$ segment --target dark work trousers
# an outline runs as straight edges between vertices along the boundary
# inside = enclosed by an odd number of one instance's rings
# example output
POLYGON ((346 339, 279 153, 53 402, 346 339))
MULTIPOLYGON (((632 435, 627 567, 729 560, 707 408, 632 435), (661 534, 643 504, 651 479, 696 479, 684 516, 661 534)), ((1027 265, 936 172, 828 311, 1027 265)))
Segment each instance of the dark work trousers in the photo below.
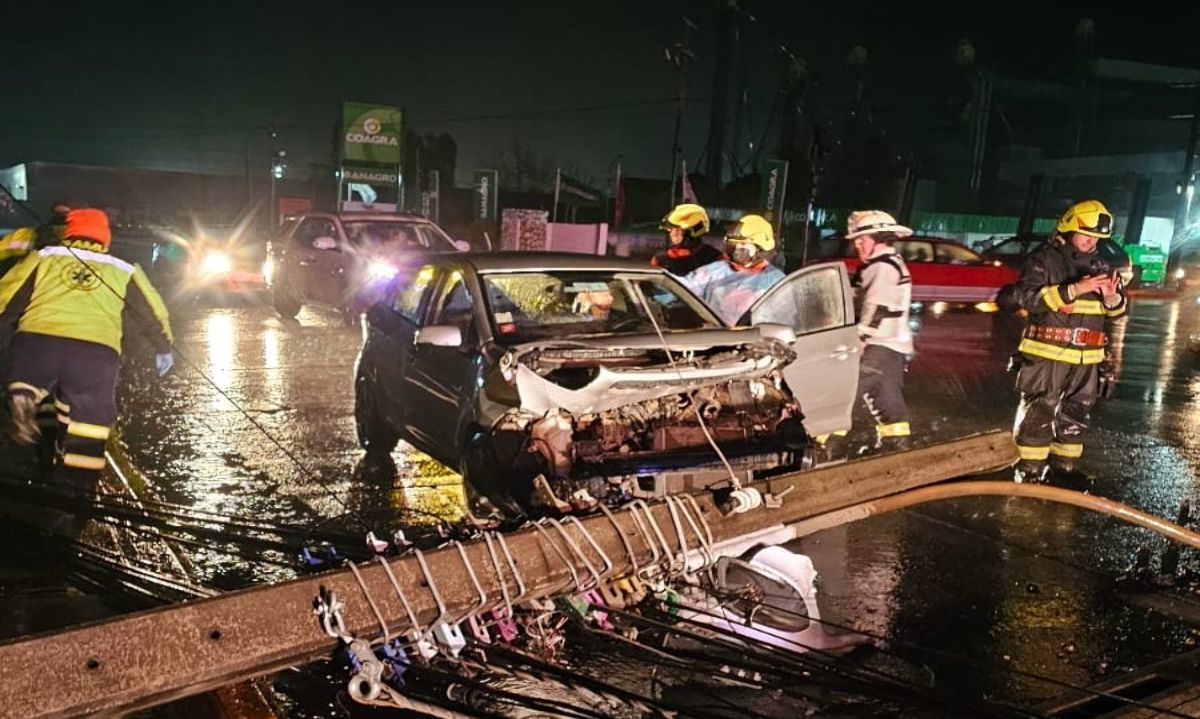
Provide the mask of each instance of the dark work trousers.
POLYGON ((869 344, 865 348, 860 365, 858 391, 875 421, 878 441, 883 445, 910 436, 909 412, 903 396, 903 387, 906 359, 904 354, 882 346, 869 344))
POLYGON ((19 331, 12 340, 12 359, 7 384, 11 394, 27 393, 40 403, 51 395, 54 399, 58 420, 66 425, 61 437, 60 452, 51 474, 52 483, 80 492, 93 492, 105 465, 104 448, 116 417, 115 389, 120 367, 120 354, 103 344, 19 331))
POLYGON ((1015 429, 1016 440, 1022 461, 1026 463, 1044 463, 1051 457, 1072 468, 1083 452, 1083 438, 1088 428, 1089 413, 1097 398, 1099 386, 1099 364, 1079 365, 1025 356, 1017 378, 1016 388, 1021 394, 1021 402, 1016 416, 1015 429))

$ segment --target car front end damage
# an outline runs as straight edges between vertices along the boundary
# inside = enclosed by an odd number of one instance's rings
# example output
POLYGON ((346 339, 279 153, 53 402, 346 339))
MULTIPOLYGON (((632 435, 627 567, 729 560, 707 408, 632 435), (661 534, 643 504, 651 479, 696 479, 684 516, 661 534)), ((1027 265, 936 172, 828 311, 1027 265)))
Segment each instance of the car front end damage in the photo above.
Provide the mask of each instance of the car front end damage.
POLYGON ((543 511, 547 503, 560 510, 573 497, 583 503, 615 493, 624 496, 643 496, 664 493, 664 477, 690 476, 695 482, 727 479, 731 469, 747 478, 751 469, 768 469, 797 462, 808 442, 798 404, 782 379, 781 370, 795 358, 790 346, 749 329, 686 333, 679 339, 594 338, 529 344, 508 349, 487 381, 483 393, 496 402, 490 432, 496 463, 488 477, 471 477, 476 489, 490 496, 497 490, 508 492, 526 512, 543 511), (731 464, 727 469, 714 444, 731 464))

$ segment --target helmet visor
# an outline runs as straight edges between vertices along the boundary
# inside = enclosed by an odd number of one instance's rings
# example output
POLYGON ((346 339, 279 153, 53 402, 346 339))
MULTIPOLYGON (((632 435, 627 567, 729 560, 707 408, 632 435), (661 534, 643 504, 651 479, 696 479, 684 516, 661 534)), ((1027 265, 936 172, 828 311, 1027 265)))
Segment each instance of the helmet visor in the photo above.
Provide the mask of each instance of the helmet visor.
POLYGON ((1095 234, 1108 236, 1112 234, 1113 220, 1112 215, 1102 212, 1096 211, 1082 212, 1076 216, 1076 220, 1079 231, 1090 234, 1095 234))

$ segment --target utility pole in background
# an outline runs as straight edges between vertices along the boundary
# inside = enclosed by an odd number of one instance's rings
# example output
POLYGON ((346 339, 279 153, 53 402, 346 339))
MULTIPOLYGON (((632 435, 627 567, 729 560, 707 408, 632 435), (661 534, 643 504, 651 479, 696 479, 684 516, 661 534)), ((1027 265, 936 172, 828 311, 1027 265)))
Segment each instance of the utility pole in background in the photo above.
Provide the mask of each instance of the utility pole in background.
POLYGON ((682 151, 680 144, 681 125, 686 102, 686 63, 694 61, 695 57, 690 48, 691 34, 698 27, 685 16, 682 20, 684 27, 683 40, 664 50, 667 61, 675 68, 677 83, 676 111, 671 156, 671 193, 670 204, 674 205, 676 201, 676 187, 679 177, 679 157, 682 151))
POLYGON ((709 128, 705 155, 706 159, 705 174, 716 187, 720 187, 722 183, 723 162, 725 151, 725 126, 727 118, 728 91, 731 61, 731 50, 737 41, 736 26, 738 7, 738 0, 722 0, 717 23, 715 58, 709 128))
POLYGON ((287 168, 286 159, 286 151, 278 146, 278 136, 272 122, 268 129, 268 136, 270 148, 269 193, 269 229, 273 235, 277 227, 278 220, 277 181, 283 178, 287 168))

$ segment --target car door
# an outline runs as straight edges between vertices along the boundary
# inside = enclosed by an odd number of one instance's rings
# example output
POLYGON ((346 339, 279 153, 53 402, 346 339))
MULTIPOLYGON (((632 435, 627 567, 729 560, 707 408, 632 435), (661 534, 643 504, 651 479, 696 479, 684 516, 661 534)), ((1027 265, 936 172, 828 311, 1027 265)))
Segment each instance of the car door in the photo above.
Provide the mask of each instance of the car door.
POLYGON ((378 406, 386 408, 388 418, 394 427, 405 428, 411 411, 411 391, 406 378, 413 359, 414 340, 432 298, 438 272, 434 265, 425 265, 397 277, 384 301, 371 308, 367 313, 369 337, 366 346, 372 354, 367 363, 378 375, 371 384, 378 406))
POLYGON ((440 450, 442 456, 455 456, 461 437, 462 419, 474 404, 475 380, 480 374, 479 323, 472 294, 463 271, 456 267, 448 267, 443 273, 413 347, 411 364, 406 373, 407 391, 412 412, 407 425, 411 435, 440 450), (460 346, 442 346, 421 343, 421 332, 444 327, 457 327, 461 338, 460 346))
POLYGON ((952 242, 941 242, 935 244, 935 254, 940 276, 939 284, 944 290, 942 299, 949 302, 969 303, 988 302, 994 300, 1001 287, 1015 281, 1019 273, 1014 269, 989 262, 969 248, 952 242))
POLYGON ((791 326, 796 336, 793 347, 798 357, 782 371, 785 380, 800 403, 805 427, 814 435, 849 429, 857 391, 860 346, 854 312, 853 297, 846 268, 842 263, 833 262, 806 267, 794 272, 775 285, 754 304, 748 313, 751 325, 769 322, 791 326))
POLYGON ((300 222, 292 235, 287 257, 286 272, 293 291, 302 298, 326 302, 330 260, 330 255, 337 256, 336 230, 330 217, 310 216, 300 222))
POLYGON ((321 229, 322 234, 313 240, 317 250, 312 267, 314 299, 331 307, 344 307, 347 265, 349 255, 344 234, 337 219, 333 217, 326 217, 321 229))

